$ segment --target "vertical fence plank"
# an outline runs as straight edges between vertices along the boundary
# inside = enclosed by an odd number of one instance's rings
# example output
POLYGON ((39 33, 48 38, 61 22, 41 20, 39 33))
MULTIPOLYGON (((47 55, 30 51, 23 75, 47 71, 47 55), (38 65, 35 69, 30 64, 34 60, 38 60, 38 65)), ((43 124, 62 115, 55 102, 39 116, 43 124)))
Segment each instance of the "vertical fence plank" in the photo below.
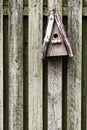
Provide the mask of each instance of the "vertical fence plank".
POLYGON ((43 11, 43 0, 28 0, 29 4, 29 32, 28 36, 29 40, 28 51, 28 57, 29 57, 28 61, 29 65, 29 96, 29 117, 28 129, 31 130, 42 130, 43 128, 42 110, 43 106, 42 107, 43 102, 42 97, 43 97, 42 88, 42 63, 41 56, 42 40, 42 31, 43 11))
POLYGON ((68 20, 68 27, 69 39, 72 45, 73 53, 74 53, 74 57, 70 59, 68 59, 68 64, 67 81, 67 130, 81 130, 81 75, 82 71, 81 73, 82 65, 82 0, 68 0, 69 12, 68 17, 69 15, 68 20))
POLYGON ((9 75, 9 107, 9 130, 23 130, 23 16, 22 12, 23 8, 23 0, 9 0, 9 22, 8 35, 9 39, 8 48, 8 56, 9 61, 8 65, 9 65, 8 71, 9 75))
MULTIPOLYGON (((56 58, 48 59, 48 130, 62 130, 62 58, 60 57, 56 58)), ((49 10, 49 12, 51 8, 52 10, 52 6, 55 4, 58 6, 58 10, 61 17, 62 13, 62 1, 60 0, 48 0, 48 4, 49 10)))
POLYGON ((3 130, 3 0, 0 0, 0 130, 3 130))

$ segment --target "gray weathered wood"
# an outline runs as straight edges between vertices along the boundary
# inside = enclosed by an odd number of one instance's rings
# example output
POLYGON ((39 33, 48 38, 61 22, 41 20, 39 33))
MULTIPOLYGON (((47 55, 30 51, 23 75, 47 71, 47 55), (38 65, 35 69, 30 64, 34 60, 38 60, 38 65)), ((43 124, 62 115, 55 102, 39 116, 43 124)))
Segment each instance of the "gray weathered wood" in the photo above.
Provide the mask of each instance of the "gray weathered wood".
MULTIPOLYGON (((48 130, 58 130, 56 129, 62 130, 62 58, 60 57, 56 58, 55 60, 55 58, 49 59, 48 62, 48 130)), ((53 5, 57 4, 56 5, 58 6, 58 10, 60 15, 62 14, 62 2, 61 0, 51 1, 53 0, 48 0, 49 11, 50 10, 51 10, 53 5)))
POLYGON ((28 81, 29 97, 29 107, 29 113, 28 118, 29 116, 28 129, 31 130, 42 130, 43 128, 43 111, 42 112, 43 106, 43 99, 42 101, 43 93, 42 89, 43 91, 42 72, 42 63, 41 56, 42 40, 42 36, 43 28, 42 30, 43 13, 43 0, 28 0, 29 4, 29 32, 28 36, 29 40, 28 49, 28 59, 29 69, 28 67, 29 73, 28 71, 29 77, 28 81))
POLYGON ((54 14, 53 13, 55 12, 51 11, 49 18, 49 19, 47 27, 46 34, 44 40, 44 41, 48 43, 50 40, 51 35, 53 28, 54 18, 54 14))
POLYGON ((23 8, 23 0, 9 0, 9 22, 8 35, 9 39, 8 44, 8 61, 9 69, 8 67, 9 78, 8 76, 9 84, 9 130, 23 130, 23 12, 22 14, 23 8))
MULTIPOLYGON (((23 14, 24 16, 28 16, 28 7, 26 5, 23 9, 23 14)), ((8 14, 8 6, 4 6, 3 11, 3 15, 7 16, 8 14)), ((44 16, 48 16, 48 8, 47 7, 43 7, 43 14, 44 16)), ((63 7, 63 15, 66 16, 68 15, 68 7, 66 6, 67 7, 63 7)), ((83 12, 82 10, 83 16, 87 16, 87 7, 83 7, 83 12)))
POLYGON ((3 130, 3 0, 0 0, 0 130, 3 130))
POLYGON ((68 0, 69 11, 68 18, 68 26, 69 40, 71 43, 73 49, 74 57, 70 59, 68 59, 68 63, 67 78, 67 130, 81 130, 81 75, 82 71, 81 73, 82 67, 82 0, 68 0))

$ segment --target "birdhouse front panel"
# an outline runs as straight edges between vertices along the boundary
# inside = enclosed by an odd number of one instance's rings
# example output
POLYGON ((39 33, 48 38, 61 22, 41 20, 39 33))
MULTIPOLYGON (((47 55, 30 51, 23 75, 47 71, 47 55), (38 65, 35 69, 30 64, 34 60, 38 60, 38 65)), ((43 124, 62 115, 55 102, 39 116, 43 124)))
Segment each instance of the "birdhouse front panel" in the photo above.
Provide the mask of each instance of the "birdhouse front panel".
POLYGON ((63 55, 68 55, 67 52, 65 45, 63 42, 63 40, 60 33, 58 29, 58 27, 56 23, 57 22, 54 22, 53 27, 52 33, 51 36, 50 41, 48 45, 46 56, 48 57, 49 56, 63 56, 61 55, 65 56, 63 55))

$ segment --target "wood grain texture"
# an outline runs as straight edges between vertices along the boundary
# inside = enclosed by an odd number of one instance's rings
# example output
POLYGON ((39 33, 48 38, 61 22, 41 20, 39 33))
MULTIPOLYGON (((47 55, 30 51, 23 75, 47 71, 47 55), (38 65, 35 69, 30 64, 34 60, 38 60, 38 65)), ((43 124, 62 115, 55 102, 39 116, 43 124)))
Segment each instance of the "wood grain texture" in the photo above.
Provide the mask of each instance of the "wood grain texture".
POLYGON ((61 71, 62 73, 61 57, 60 58, 58 57, 57 59, 53 58, 48 61, 48 130, 58 130, 56 129, 62 130, 62 76, 61 71))
POLYGON ((8 45, 8 62, 9 60, 8 67, 9 67, 8 70, 9 78, 8 76, 9 84, 9 130, 23 130, 23 0, 9 0, 9 17, 8 21, 9 25, 8 32, 8 36, 9 40, 8 45))
POLYGON ((0 0, 0 130, 3 130, 3 0, 0 0))
MULTIPOLYGON (((62 58, 60 57, 56 57, 58 58, 51 58, 53 59, 49 58, 48 61, 48 130, 62 130, 62 58)), ((52 8, 52 6, 56 4, 60 15, 62 15, 62 1, 60 0, 55 1, 49 0, 48 1, 49 12, 52 8)))
POLYGON ((74 57, 70 59, 68 59, 68 63, 67 78, 67 130, 81 130, 81 79, 82 75, 81 77, 82 71, 81 73, 82 67, 82 0, 68 0, 69 11, 68 18, 68 28, 69 40, 72 46, 73 51, 74 55, 74 57))
POLYGON ((43 28, 42 30, 43 18, 43 0, 28 0, 29 4, 29 25, 28 42, 29 40, 28 49, 28 56, 29 74, 28 72, 29 77, 28 81, 29 91, 29 101, 28 105, 29 109, 29 113, 28 118, 29 116, 28 129, 31 130, 42 130, 43 128, 43 110, 42 112, 43 106, 43 91, 42 70, 42 63, 41 56, 42 40, 42 36, 43 28))

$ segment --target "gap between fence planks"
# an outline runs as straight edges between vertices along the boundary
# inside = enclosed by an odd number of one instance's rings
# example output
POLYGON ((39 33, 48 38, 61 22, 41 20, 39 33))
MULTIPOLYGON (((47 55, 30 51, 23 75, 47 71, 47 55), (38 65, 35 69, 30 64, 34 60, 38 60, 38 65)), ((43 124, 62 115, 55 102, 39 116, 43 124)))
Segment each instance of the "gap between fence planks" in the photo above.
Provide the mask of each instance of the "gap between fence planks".
POLYGON ((3 0, 0 0, 0 130, 3 130, 3 0))
POLYGON ((8 129, 11 130, 23 130, 23 11, 23 0, 9 0, 9 14, 8 21, 9 19, 8 25, 9 23, 8 32, 8 39, 9 37, 8 46, 8 63, 9 61, 8 65, 9 65, 8 71, 9 77, 8 75, 9 85, 9 111, 9 124, 8 129))
MULTIPOLYGON (((62 58, 60 57, 56 57, 58 58, 49 58, 48 61, 48 130, 62 130, 62 58)), ((49 11, 54 7, 52 6, 56 4, 57 7, 59 12, 60 16, 62 16, 62 1, 60 0, 48 0, 48 5, 49 11)))
POLYGON ((42 41, 43 27, 42 29, 43 19, 43 0, 38 0, 31 1, 33 0, 28 0, 29 6, 29 25, 28 30, 29 28, 28 39, 29 37, 28 42, 29 42, 28 47, 28 72, 29 70, 28 75, 29 75, 28 82, 29 95, 28 100, 29 98, 28 106, 29 112, 28 116, 29 118, 28 125, 28 129, 31 130, 42 130, 43 128, 43 96, 43 90, 42 71, 43 70, 41 56, 42 41))
POLYGON ((68 26, 69 40, 72 46, 73 51, 74 55, 74 57, 70 59, 68 59, 67 77, 67 130, 81 130, 81 77, 82 71, 81 73, 82 67, 82 0, 68 0, 69 11, 68 18, 68 26))

